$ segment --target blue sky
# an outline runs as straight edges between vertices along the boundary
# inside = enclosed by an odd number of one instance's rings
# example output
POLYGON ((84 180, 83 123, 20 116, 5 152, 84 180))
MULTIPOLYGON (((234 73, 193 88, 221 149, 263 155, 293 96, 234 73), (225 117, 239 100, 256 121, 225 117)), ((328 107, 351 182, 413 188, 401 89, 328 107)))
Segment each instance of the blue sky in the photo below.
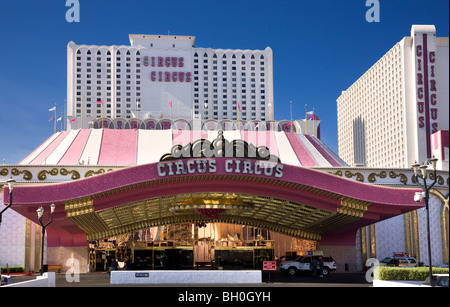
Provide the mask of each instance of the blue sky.
POLYGON ((139 0, 80 0, 80 23, 70 23, 66 22, 66 0, 0 0, 0 132, 0 163, 5 159, 7 164, 16 164, 53 133, 53 123, 47 122, 52 114, 47 110, 57 104, 61 110, 66 98, 66 46, 70 40, 78 44, 129 45, 128 34, 163 34, 196 36, 196 46, 203 47, 239 49, 263 49, 270 45, 274 54, 274 100, 276 120, 290 119, 290 101, 293 102, 294 119, 304 118, 304 106, 315 110, 322 121, 321 128, 322 139, 333 151, 338 152, 337 137, 336 99, 372 65, 405 36, 410 36, 411 24, 435 24, 437 29, 437 36, 449 36, 449 0, 380 0, 380 22, 370 23, 366 21, 366 0, 323 0, 319 1, 249 0, 205 1, 201 0, 167 1, 139 0))

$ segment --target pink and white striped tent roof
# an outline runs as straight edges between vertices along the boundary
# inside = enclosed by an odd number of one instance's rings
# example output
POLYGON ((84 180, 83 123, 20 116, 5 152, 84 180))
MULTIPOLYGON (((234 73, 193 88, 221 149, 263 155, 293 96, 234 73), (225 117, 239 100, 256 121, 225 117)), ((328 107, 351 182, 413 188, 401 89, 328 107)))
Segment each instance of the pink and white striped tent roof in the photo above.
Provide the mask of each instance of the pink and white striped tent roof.
MULTIPOLYGON (((143 130, 83 129, 58 132, 50 137, 18 164, 23 165, 75 165, 124 166, 140 165, 159 162, 163 155, 169 153, 174 145, 184 145, 199 139, 207 139, 211 141, 217 138, 218 131, 190 130, 143 130)), ((271 154, 278 156, 283 164, 305 167, 342 167, 349 166, 343 161, 319 139, 311 135, 280 131, 255 131, 233 130, 224 132, 224 137, 229 141, 241 139, 258 147, 264 145, 270 149, 271 154)))

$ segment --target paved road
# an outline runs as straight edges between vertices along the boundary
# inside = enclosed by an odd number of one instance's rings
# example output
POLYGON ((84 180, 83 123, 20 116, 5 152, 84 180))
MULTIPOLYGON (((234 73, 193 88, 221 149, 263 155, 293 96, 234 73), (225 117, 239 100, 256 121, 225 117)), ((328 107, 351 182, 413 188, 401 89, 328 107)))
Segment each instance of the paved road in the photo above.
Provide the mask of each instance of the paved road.
MULTIPOLYGON (((257 284, 215 285, 207 284, 207 280, 204 284, 187 284, 141 285, 110 285, 110 277, 108 273, 89 273, 80 275, 80 282, 67 282, 66 277, 64 273, 56 274, 56 287, 219 287, 223 286, 228 287, 369 287, 373 285, 365 281, 365 273, 344 273, 334 272, 327 276, 322 278, 316 277, 309 273, 301 273, 294 276, 289 276, 281 272, 277 271, 270 274, 270 283, 268 283, 269 279, 268 271, 263 273, 263 283, 257 284)), ((32 279, 35 279, 35 276, 12 276, 13 283, 32 279)))

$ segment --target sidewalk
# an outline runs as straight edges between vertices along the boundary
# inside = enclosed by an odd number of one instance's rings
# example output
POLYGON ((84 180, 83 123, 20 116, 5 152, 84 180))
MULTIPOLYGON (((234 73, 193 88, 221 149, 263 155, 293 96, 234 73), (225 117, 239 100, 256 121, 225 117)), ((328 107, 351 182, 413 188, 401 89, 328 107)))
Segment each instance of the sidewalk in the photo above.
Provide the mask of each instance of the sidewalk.
MULTIPOLYGON (((232 285, 228 284, 224 285, 216 284, 168 284, 158 285, 152 284, 130 285, 110 285, 110 273, 90 273, 80 274, 80 282, 67 282, 65 273, 56 273, 56 287, 153 287, 157 288, 166 287, 208 288, 215 287, 262 287, 266 288, 275 287, 358 287, 371 287, 372 283, 365 283, 361 281, 361 274, 341 273, 332 273, 330 276, 320 279, 309 276, 300 275, 295 277, 287 276, 284 274, 272 274, 271 279, 272 283, 267 283, 267 277, 265 272, 263 276, 263 282, 258 284, 240 284, 232 285)), ((11 276, 14 283, 28 280, 35 279, 37 275, 32 275, 28 276, 11 276)))

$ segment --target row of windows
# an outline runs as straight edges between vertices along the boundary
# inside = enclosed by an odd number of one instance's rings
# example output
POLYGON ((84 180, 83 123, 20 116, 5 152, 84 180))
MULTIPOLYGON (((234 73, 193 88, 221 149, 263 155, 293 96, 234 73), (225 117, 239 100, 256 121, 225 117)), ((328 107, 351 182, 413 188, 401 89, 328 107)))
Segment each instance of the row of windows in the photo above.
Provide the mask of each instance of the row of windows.
MULTIPOLYGON (((252 120, 256 119, 258 113, 252 112, 250 117, 248 119, 246 114, 243 114, 239 117, 236 111, 230 114, 229 113, 224 111, 225 112, 221 112, 221 114, 220 118, 223 119, 229 119, 236 120, 240 118, 242 120, 252 120)), ((206 114, 206 118, 210 119, 211 114, 213 115, 213 119, 219 119, 219 112, 215 111, 211 113, 207 112, 206 114)), ((266 117, 264 113, 261 114, 261 119, 262 121, 266 120, 266 117)), ((194 111, 195 114, 198 118, 201 114, 203 114, 198 111, 194 111)))
MULTIPOLYGON (((98 56, 102 56, 102 52, 101 50, 97 50, 97 52, 92 52, 88 49, 84 55, 88 56, 93 54, 94 53, 98 56)), ((133 55, 140 56, 141 54, 139 50, 136 50, 136 53, 132 52, 129 51, 131 50, 127 50, 124 54, 124 55, 129 56, 133 55)), ((245 60, 248 56, 248 54, 243 53, 240 58, 245 60)), ((83 54, 79 48, 76 53, 78 57, 83 55, 83 54)), ((224 53, 222 56, 223 59, 226 59, 230 53, 224 53)), ((259 57, 260 61, 266 59, 262 53, 259 57)), ((251 53, 250 59, 252 59, 256 60, 255 54, 251 53)), ((194 58, 199 58, 199 56, 198 52, 194 52, 194 58)), ((106 56, 111 56, 111 51, 107 49, 106 56)), ((218 57, 216 53, 214 53, 212 57, 213 59, 217 59, 218 57)), ((115 55, 122 55, 119 49, 115 53, 115 55)), ((233 53, 231 57, 233 59, 237 59, 236 54, 233 53)), ((205 52, 203 55, 204 58, 208 58, 208 53, 205 52)))
MULTIPOLYGON (((237 68, 236 66, 232 66, 231 69, 232 70, 234 71, 238 69, 237 68)), ((224 71, 228 70, 227 69, 227 66, 223 66, 222 69, 224 71)), ((199 69, 199 67, 198 65, 194 65, 194 69, 199 69)), ((208 65, 204 65, 203 68, 204 69, 208 69, 208 65)), ((255 71, 256 68, 255 67, 251 67, 251 71, 255 71)), ((240 68, 242 69, 240 70, 246 70, 246 67, 244 66, 240 68)), ((213 70, 217 70, 217 66, 213 66, 213 70)), ((264 71, 264 67, 260 67, 260 70, 263 71, 264 71)))
MULTIPOLYGON (((246 66, 247 61, 241 61, 241 66, 246 66)), ((203 63, 206 64, 210 63, 209 62, 208 59, 204 59, 203 63)), ((198 59, 194 59, 194 64, 198 64, 199 62, 199 60, 198 59)), ((250 65, 254 66, 256 62, 251 60, 250 65)), ((224 65, 228 64, 229 63, 225 60, 223 60, 222 63, 224 65)), ((213 65, 217 65, 217 60, 213 60, 213 65)), ((231 63, 232 65, 236 65, 236 61, 232 61, 231 63)), ((261 66, 264 66, 264 62, 262 60, 260 63, 261 66)))
MULTIPOLYGON (((77 56, 77 61, 82 61, 82 57, 81 56, 77 56)), ((107 62, 109 62, 111 61, 111 57, 109 55, 106 59, 107 62)), ((129 62, 131 61, 131 57, 125 57, 126 61, 129 62)), ((98 57, 97 56, 96 61, 100 62, 102 61, 101 57, 98 57)), ((86 61, 92 61, 92 57, 88 57, 87 56, 86 61)), ((122 58, 121 57, 117 57, 116 60, 117 62, 120 62, 122 58)), ((140 62, 140 57, 137 57, 136 60, 136 62, 140 62)), ((121 63, 117 63, 119 64, 121 63)))
MULTIPOLYGON (((99 49, 96 53, 97 57, 99 55, 102 55, 102 53, 99 49)), ((77 56, 82 55, 82 54, 81 50, 77 50, 77 56)), ((87 50, 86 55, 92 55, 91 50, 87 50)), ((107 56, 111 56, 111 52, 108 50, 106 53, 107 56)), ((130 50, 126 50, 128 51, 124 54, 127 55, 131 55, 131 54, 130 50)), ((119 49, 115 54, 117 55, 121 55, 121 53, 119 49)), ((135 55, 138 56, 140 55, 140 51, 137 51, 135 55)))
MULTIPOLYGON (((245 53, 241 55, 241 59, 246 59, 246 55, 245 53)), ((216 53, 214 53, 212 57, 213 59, 218 58, 216 53)), ((251 54, 250 59, 256 59, 255 55, 253 54, 251 54)), ((264 55, 261 54, 259 58, 260 60, 264 60, 264 55)), ((208 57, 208 53, 205 52, 203 55, 204 58, 206 58, 208 57)), ((222 57, 223 59, 227 58, 227 54, 225 52, 222 57)), ((194 58, 198 58, 199 56, 197 52, 194 54, 194 58)), ((237 59, 236 55, 234 53, 231 58, 233 59, 237 59)))

